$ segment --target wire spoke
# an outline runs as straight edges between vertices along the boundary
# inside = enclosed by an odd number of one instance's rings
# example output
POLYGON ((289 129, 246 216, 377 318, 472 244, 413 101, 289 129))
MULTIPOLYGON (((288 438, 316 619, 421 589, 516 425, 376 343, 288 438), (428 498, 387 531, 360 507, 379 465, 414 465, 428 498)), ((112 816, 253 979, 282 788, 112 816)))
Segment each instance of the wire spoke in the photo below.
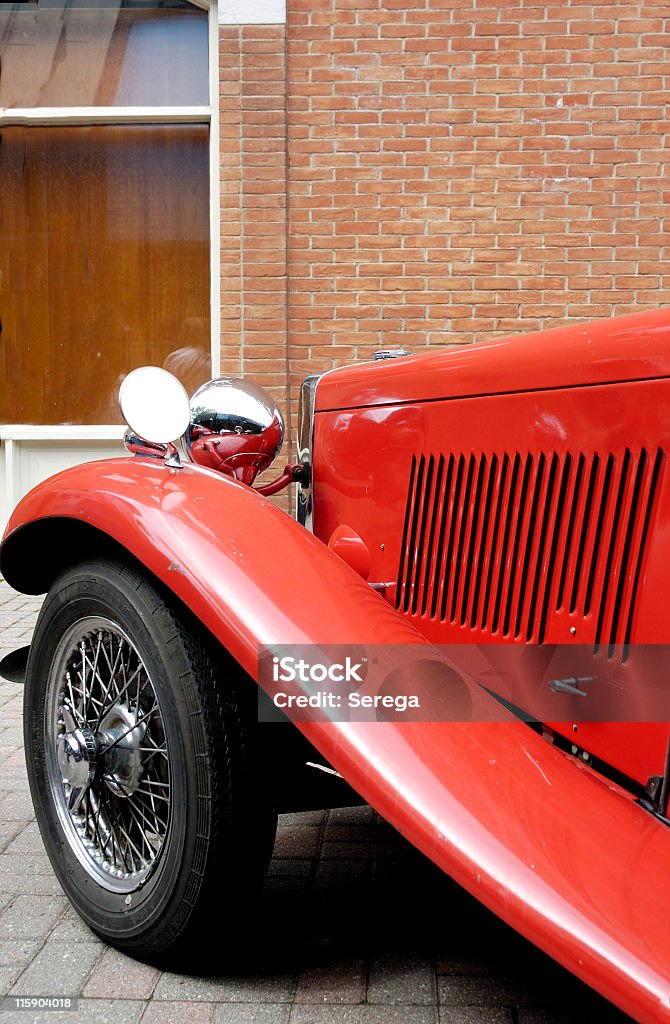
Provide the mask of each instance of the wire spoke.
POLYGON ((134 732, 136 728, 148 719, 158 708, 157 702, 151 709, 142 716, 136 720, 134 724, 126 729, 124 732, 111 743, 100 751, 101 756, 105 754, 110 750, 117 746, 124 738, 134 732))
POLYGON ((102 689, 104 684, 99 672, 98 665, 102 644, 101 637, 103 632, 99 631, 96 638, 96 646, 92 661, 89 656, 88 651, 82 643, 83 661, 83 670, 87 664, 91 674, 89 688, 85 706, 86 710, 86 722, 89 719, 88 710, 91 704, 102 707, 103 703, 100 699, 95 697, 93 693, 96 684, 102 689))
POLYGON ((138 825, 139 832, 149 847, 150 851, 150 857, 154 857, 156 850, 147 842, 142 822, 138 821, 136 813, 140 815, 143 820, 149 825, 153 833, 159 835, 156 826, 159 824, 166 828, 166 823, 156 813, 152 822, 146 815, 138 803, 133 804, 132 798, 128 800, 126 805, 130 813, 135 819, 138 825))
MULTIPOLYGON (((120 822, 119 826, 122 833, 126 839, 126 851, 131 855, 131 860, 134 860, 131 850, 137 855, 139 864, 142 864, 144 859, 141 853, 135 845, 129 835, 124 826, 120 822)), ((134 864, 132 869, 135 870, 134 864)))
MULTIPOLYGON (((154 833, 156 829, 156 820, 150 821, 142 811, 139 806, 133 807, 132 796, 121 783, 117 783, 127 798, 124 805, 138 826, 137 830, 141 839, 149 849, 150 859, 155 855, 155 850, 147 840, 143 825, 136 815, 135 810, 139 813, 144 821, 150 826, 154 833)), ((123 826, 119 826, 131 847, 138 855, 142 862, 142 855, 132 841, 129 834, 123 826)), ((155 818, 163 824, 164 824, 156 815, 155 818)))
MULTIPOLYGON (((109 670, 109 681, 105 690, 102 701, 102 707, 95 726, 96 730, 99 726, 107 706, 107 702, 112 686, 115 682, 118 663, 123 647, 120 641, 113 665, 107 655, 103 644, 103 651, 105 654, 109 670)), ((118 700, 118 687, 117 685, 117 695, 112 702, 112 706, 118 700)), ((113 650, 110 633, 110 654, 113 650)))
POLYGON ((82 732, 89 750, 96 743, 96 754, 85 755, 92 766, 91 779, 77 808, 70 810, 66 804, 73 786, 64 781, 56 762, 54 770, 71 828, 70 843, 82 845, 90 873, 99 881, 102 875, 108 888, 127 892, 153 869, 165 845, 171 820, 171 766, 166 734, 158 699, 148 671, 131 641, 114 621, 93 615, 79 632, 73 631, 71 644, 63 655, 58 676, 59 689, 53 699, 57 744, 66 732, 60 708, 67 707, 75 724, 80 745, 82 732))
POLYGON ((135 793, 139 793, 146 796, 151 798, 169 803, 169 796, 164 795, 159 793, 154 793, 149 790, 145 790, 139 787, 134 790, 135 793))
POLYGON ((149 841, 146 834, 143 823, 138 818, 136 812, 140 814, 143 820, 146 821, 152 832, 156 834, 155 829, 155 823, 151 823, 141 811, 139 808, 134 808, 130 803, 128 809, 137 826, 138 835, 150 853, 148 857, 150 861, 154 858, 156 851, 149 841))
POLYGON ((123 827, 120 818, 119 800, 110 801, 109 795, 105 794, 105 801, 110 808, 110 826, 113 832, 114 840, 126 871, 132 870, 132 867, 129 868, 128 862, 126 856, 127 850, 119 840, 117 832, 117 827, 123 832, 123 827))
POLYGON ((72 686, 71 674, 67 671, 66 676, 67 684, 70 697, 70 706, 73 716, 77 720, 78 716, 77 706, 75 701, 72 686))
POLYGON ((117 689, 117 693, 111 704, 107 705, 103 702, 102 708, 95 725, 95 728, 98 728, 106 711, 110 710, 115 704, 119 703, 121 699, 125 694, 134 680, 135 677, 140 674, 144 666, 140 663, 138 667, 133 673, 131 677, 124 685, 121 690, 117 689))
POLYGON ((82 665, 81 666, 80 673, 82 700, 82 718, 85 723, 87 720, 87 709, 86 686, 86 659, 85 657, 86 645, 84 640, 82 640, 79 647, 82 665))

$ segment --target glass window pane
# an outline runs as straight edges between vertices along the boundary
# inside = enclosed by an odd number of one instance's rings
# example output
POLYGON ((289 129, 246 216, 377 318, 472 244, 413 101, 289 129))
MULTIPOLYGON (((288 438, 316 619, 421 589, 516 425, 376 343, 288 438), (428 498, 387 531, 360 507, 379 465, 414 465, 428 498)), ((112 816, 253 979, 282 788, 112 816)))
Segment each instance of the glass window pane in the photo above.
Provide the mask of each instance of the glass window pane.
POLYGON ((127 106, 159 106, 208 105, 208 17, 205 11, 178 0, 137 4, 124 0, 116 3, 92 0, 77 0, 65 7, 43 0, 34 3, 0 4, 0 107, 127 106))
POLYGON ((0 380, 0 423, 93 424, 121 422, 117 401, 119 383, 132 368, 144 364, 163 365, 182 379, 189 393, 210 377, 209 199, 208 125, 126 126, 10 127, 0 129, 0 380))

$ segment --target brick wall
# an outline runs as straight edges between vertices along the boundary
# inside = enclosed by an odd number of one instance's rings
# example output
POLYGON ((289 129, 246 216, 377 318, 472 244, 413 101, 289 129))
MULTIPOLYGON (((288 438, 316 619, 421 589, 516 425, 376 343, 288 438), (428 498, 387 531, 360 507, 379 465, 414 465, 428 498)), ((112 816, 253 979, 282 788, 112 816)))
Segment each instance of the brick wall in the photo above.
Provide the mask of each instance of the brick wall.
POLYGON ((269 390, 283 409, 287 409, 286 129, 286 67, 284 26, 225 26, 220 28, 221 249, 221 372, 246 376, 269 390))
POLYGON ((607 3, 518 0, 288 0, 288 58, 290 189, 289 282, 290 359, 294 383, 310 370, 365 357, 379 345, 431 346, 460 343, 670 303, 670 281, 664 277, 665 126, 670 9, 652 1, 607 3))

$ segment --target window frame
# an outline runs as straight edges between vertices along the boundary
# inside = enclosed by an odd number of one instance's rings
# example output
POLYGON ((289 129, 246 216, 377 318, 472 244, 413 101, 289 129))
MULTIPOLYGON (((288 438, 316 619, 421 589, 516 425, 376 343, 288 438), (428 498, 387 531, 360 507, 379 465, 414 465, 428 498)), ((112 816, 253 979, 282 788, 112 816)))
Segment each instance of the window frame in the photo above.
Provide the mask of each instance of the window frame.
MULTIPOLYGON (((12 108, 0 107, 0 128, 15 125, 38 126, 138 124, 207 124, 209 131, 209 217, 210 241, 210 355, 212 377, 220 374, 220 243, 219 112, 218 0, 188 0, 191 6, 204 10, 208 17, 208 104, 193 106, 149 106, 12 108)), ((71 436, 65 432, 76 428, 39 426, 41 437, 48 437, 50 429, 54 431, 54 439, 71 436)), ((26 426, 2 424, 2 440, 17 437, 26 426)), ((101 438, 109 436, 106 430, 98 433, 101 438)))
MULTIPOLYGON (((0 127, 14 125, 46 126, 51 125, 68 125, 192 123, 207 124, 209 129, 209 213, 210 235, 210 352, 212 377, 220 375, 220 303, 221 287, 220 276, 221 254, 219 94, 219 33, 218 0, 188 0, 192 5, 206 11, 208 16, 208 104, 203 106, 177 107, 120 107, 0 108, 0 127)), ((7 517, 25 488, 22 484, 22 449, 32 443, 43 444, 55 451, 65 451, 79 443, 93 443, 101 447, 96 457, 115 454, 117 446, 122 453, 121 441, 125 428, 119 425, 99 424, 87 426, 0 423, 0 478, 5 485, 0 491, 0 530, 4 528, 7 517)))

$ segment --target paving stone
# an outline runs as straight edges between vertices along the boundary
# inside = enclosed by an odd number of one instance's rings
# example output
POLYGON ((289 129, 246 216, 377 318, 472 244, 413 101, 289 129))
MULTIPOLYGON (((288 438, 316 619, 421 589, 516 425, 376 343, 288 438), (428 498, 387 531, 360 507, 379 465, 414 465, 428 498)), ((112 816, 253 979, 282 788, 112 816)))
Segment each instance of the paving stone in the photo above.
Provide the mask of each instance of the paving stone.
POLYGON ((15 853, 8 849, 3 854, 0 861, 6 871, 15 871, 18 875, 22 872, 33 875, 53 875, 53 869, 46 853, 41 845, 29 853, 15 853))
POLYGON ((20 746, 24 740, 24 730, 23 726, 17 725, 6 725, 4 729, 0 729, 0 746, 20 746))
POLYGON ((15 767, 15 768, 0 766, 0 798, 12 792, 20 792, 29 795, 29 788, 27 776, 24 770, 15 767))
POLYGON ((82 943, 73 942, 65 945, 57 941, 50 940, 43 947, 20 976, 9 993, 13 995, 52 995, 77 996, 101 953, 100 948, 82 943))
POLYGON ((524 999, 521 983, 500 978, 459 976, 455 977, 439 976, 438 981, 438 1000, 441 1005, 488 1007, 516 1006, 524 999))
POLYGON ((17 786, 22 784, 24 788, 29 788, 27 770, 23 745, 22 741, 14 745, 6 745, 0 746, 0 776, 4 778, 12 778, 17 786))
POLYGON ((24 684, 10 681, 4 681, 0 680, 0 700, 4 703, 7 699, 19 702, 19 706, 22 704, 24 689, 24 684))
POLYGON ((0 968, 18 968, 19 971, 23 970, 30 962, 37 952, 40 946, 39 941, 18 941, 5 939, 4 936, 0 940, 0 968))
POLYGON ((368 822, 373 823, 378 817, 373 809, 367 805, 345 808, 334 808, 329 810, 328 815, 328 824, 349 824, 353 825, 368 822))
POLYGON ((24 689, 23 685, 13 684, 3 682, 0 678, 0 719, 3 723, 15 712, 22 713, 23 701, 24 689))
POLYGON ((22 788, 21 791, 5 793, 0 797, 0 821, 6 822, 16 820, 22 821, 26 823, 34 818, 34 811, 28 788, 22 788))
MULTIPOLYGON (((145 1006, 142 1001, 125 999, 105 1000, 99 999, 87 1000, 79 999, 78 1010, 73 1012, 50 1011, 37 1014, 33 1019, 34 1024, 55 1024, 59 1022, 77 1024, 136 1024, 140 1019, 145 1006)), ((26 1015, 22 1014, 22 1020, 17 1018, 17 1024, 27 1024, 26 1015)), ((6 1024, 3 1014, 2 1024, 6 1024)))
POLYGON ((0 888, 14 895, 31 895, 54 896, 62 894, 62 889, 55 876, 42 875, 28 876, 17 880, 15 875, 8 877, 3 876, 1 860, 0 863, 0 888))
MULTIPOLYGON (((17 980, 33 958, 39 949, 40 943, 36 941, 26 942, 9 941, 9 942, 0 941, 0 995, 8 993, 11 987, 17 980)), ((2 1018, 2 1024, 7 1021, 3 1011, 2 1018)), ((24 1013, 23 1020, 25 1024, 26 1019, 24 1013)))
POLYGON ((21 828, 16 837, 10 844, 6 851, 9 855, 13 854, 31 855, 36 854, 42 855, 44 851, 43 843, 37 822, 33 820, 21 828))
POLYGON ((317 854, 321 837, 321 828, 312 826, 278 828, 273 854, 273 859, 292 858, 302 859, 313 857, 317 854))
POLYGON ((268 877, 280 876, 293 877, 297 878, 310 876, 313 865, 313 860, 303 859, 275 859, 269 864, 268 877))
MULTIPOLYGON (((0 966, 0 992, 4 999, 4 994, 7 993, 21 972, 22 968, 17 965, 0 966)), ((9 1019, 6 1015, 9 1011, 3 1011, 1 1019, 4 1024, 9 1019)), ((21 1020, 26 1024, 25 1014, 24 1013, 21 1020)))
POLYGON ((12 724, 16 722, 22 722, 23 704, 21 695, 16 695, 9 698, 2 706, 2 719, 3 723, 12 724))
MULTIPOLYGON (((4 684, 0 693, 0 697, 3 701, 7 698, 16 705, 16 710, 21 711, 22 707, 23 694, 24 688, 22 684, 9 683, 4 684)), ((8 705, 3 703, 3 716, 8 705)))
POLYGON ((274 1003, 291 1002, 295 989, 295 978, 289 975, 225 978, 202 978, 166 973, 162 974, 154 992, 154 1000, 164 999, 177 1001, 190 1000, 199 1000, 215 1002, 265 1002, 274 1003))
POLYGON ((291 1010, 289 1024, 437 1024, 437 1010, 431 1007, 366 1005, 354 1006, 327 1005, 321 1006, 295 1004, 291 1010))
POLYGON ((437 1001, 434 964, 423 957, 407 955, 397 956, 388 956, 375 959, 370 965, 368 978, 367 997, 368 1002, 392 1004, 405 1003, 419 1005, 434 1005, 437 1001))
POLYGON ((449 956, 443 955, 437 957, 436 964, 436 970, 438 975, 454 975, 485 976, 491 973, 491 964, 482 958, 466 953, 461 956, 453 955, 449 956))
MULTIPOLYGON (((603 999, 598 999, 597 1005, 587 998, 587 1006, 580 1005, 579 1019, 584 1021, 597 1022, 601 1024, 635 1024, 634 1020, 603 999)), ((575 1024, 576 1017, 574 1009, 562 1009, 543 1010, 519 1009, 517 1017, 518 1024, 575 1024)))
POLYGON ((294 999, 294 1003, 355 1004, 364 1002, 366 972, 364 963, 360 961, 331 963, 324 967, 303 971, 299 978, 294 999))
POLYGON ((24 645, 28 642, 34 628, 30 620, 37 618, 30 609, 21 608, 18 601, 16 608, 7 617, 7 625, 3 626, 2 635, 4 648, 10 652, 24 645))
POLYGON ((30 851, 20 852, 13 851, 11 842, 0 859, 0 863, 8 871, 23 871, 32 876, 39 874, 45 874, 45 876, 52 876, 53 868, 40 839, 30 851))
POLYGON ((0 698, 0 723, 3 728, 20 726, 22 729, 22 723, 23 717, 22 713, 23 695, 19 697, 6 695, 4 699, 0 698), (19 717, 15 717, 16 713, 13 709, 16 707, 19 717))
POLYGON ((439 1011, 439 1024, 512 1024, 513 1016, 511 1010, 491 1007, 473 1007, 463 1008, 441 1007, 439 1011))
POLYGON ((24 825, 19 821, 4 822, 0 821, 0 854, 4 851, 21 831, 24 825))
POLYGON ((321 847, 320 856, 324 859, 379 859, 397 857, 398 852, 396 843, 386 842, 366 842, 346 843, 324 842, 321 847))
POLYGON ((4 911, 0 917, 0 934, 6 939, 46 939, 63 913, 67 904, 66 896, 51 896, 19 895, 8 909, 4 911))
MULTIPOLYGON (((3 709, 12 701, 18 700, 22 702, 22 696, 23 686, 20 687, 20 692, 17 690, 9 690, 15 685, 5 681, 0 676, 0 721, 4 721, 4 713, 3 709)), ((4 656, 2 653, 2 647, 0 647, 0 659, 4 656)))
POLYGON ((291 1009, 289 1004, 227 1004, 219 1007, 215 1020, 215 1024, 287 1024, 290 1015, 291 1009))
POLYGON ((3 791, 0 795, 2 799, 14 792, 19 794, 23 797, 26 796, 30 797, 30 788, 25 765, 13 766, 3 764, 0 770, 0 779, 3 784, 3 791))
POLYGON ((83 995, 88 998, 112 998, 120 992, 132 993, 133 997, 145 1000, 149 1000, 161 973, 155 968, 128 957, 116 949, 108 948, 98 962, 95 971, 84 986, 83 995))
POLYGON ((324 840, 328 841, 345 843, 365 841, 380 842, 386 840, 393 842, 403 841, 397 832, 390 826, 372 822, 363 824, 329 824, 323 830, 324 840))
POLYGON ((3 658, 24 646, 29 642, 24 628, 20 625, 14 623, 10 625, 3 627, 2 632, 3 640, 3 644, 0 656, 3 658))
POLYGON ((25 757, 23 746, 18 746, 15 748, 4 748, 0 755, 0 763, 3 773, 10 767, 14 767, 22 769, 24 777, 26 772, 25 757))
POLYGON ((40 895, 49 896, 62 894, 62 890, 47 859, 46 864, 40 858, 24 857, 3 853, 0 857, 0 892, 16 895, 40 895))
POLYGON ((318 888, 344 886, 350 891, 351 885, 361 886, 369 883, 369 873, 370 863, 364 860, 353 860, 349 861, 339 860, 332 861, 320 861, 317 868, 316 879, 318 888))
POLYGON ((265 882, 263 892, 265 896, 272 896, 292 893, 297 895, 306 892, 310 887, 310 879, 306 877, 294 877, 276 876, 274 877, 268 877, 265 882))
POLYGON ((216 1004, 204 1002, 175 1002, 169 1001, 163 1002, 151 1001, 146 1007, 141 1024, 214 1024, 217 1008, 216 1004))
POLYGON ((68 903, 62 919, 57 925, 51 935, 51 939, 64 944, 74 942, 81 944, 102 946, 103 942, 88 926, 68 903))
POLYGON ((329 813, 326 809, 322 811, 309 811, 281 814, 278 818, 278 827, 299 826, 318 826, 324 824, 327 819, 329 813))

